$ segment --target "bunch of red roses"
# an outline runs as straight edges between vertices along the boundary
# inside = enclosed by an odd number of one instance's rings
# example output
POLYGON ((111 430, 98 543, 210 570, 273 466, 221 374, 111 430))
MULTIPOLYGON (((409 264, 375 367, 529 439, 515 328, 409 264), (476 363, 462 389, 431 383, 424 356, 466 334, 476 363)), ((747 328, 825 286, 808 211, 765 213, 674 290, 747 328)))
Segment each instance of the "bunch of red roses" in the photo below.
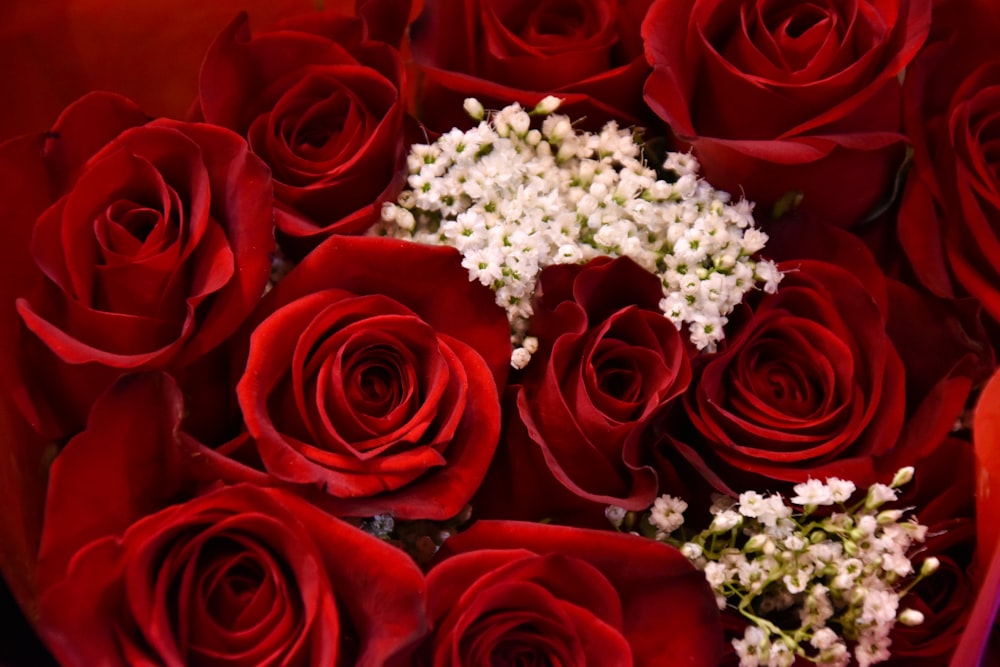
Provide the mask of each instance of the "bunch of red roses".
MULTIPOLYGON (((667 545, 613 531, 604 516, 609 505, 640 513, 666 492, 704 510, 714 494, 787 489, 810 478, 838 476, 864 487, 912 464, 918 477, 903 499, 931 529, 924 548, 943 565, 905 599, 927 621, 892 635, 895 664, 945 665, 959 644, 985 577, 995 535, 975 525, 993 514, 977 485, 968 411, 993 370, 1000 333, 1000 56, 984 28, 999 16, 984 3, 919 0, 511 0, 356 0, 313 12, 289 5, 287 18, 256 32, 244 13, 224 26, 188 76, 195 96, 169 95, 170 117, 154 118, 120 93, 92 93, 71 104, 48 129, 0 144, 0 212, 7 252, 0 329, 2 407, 0 559, 4 579, 60 664, 218 665, 716 664, 726 656, 725 632, 738 633, 697 570, 667 545), (729 319, 726 341, 716 353, 698 353, 659 311, 660 281, 627 259, 550 267, 541 274, 530 332, 540 345, 527 369, 512 372, 509 323, 487 288, 471 282, 455 251, 364 235, 404 186, 408 148, 428 135, 470 125, 461 101, 532 106, 548 94, 564 99, 561 111, 595 128, 608 120, 645 127, 649 149, 692 150, 711 184, 757 202, 756 216, 771 237, 764 253, 786 273, 777 294, 754 293, 729 319)), ((976 432, 980 468, 989 471, 997 427, 983 418, 976 432)), ((152 83, 133 79, 118 89, 142 97, 152 83)), ((995 409, 996 389, 981 398, 980 415, 995 409)))

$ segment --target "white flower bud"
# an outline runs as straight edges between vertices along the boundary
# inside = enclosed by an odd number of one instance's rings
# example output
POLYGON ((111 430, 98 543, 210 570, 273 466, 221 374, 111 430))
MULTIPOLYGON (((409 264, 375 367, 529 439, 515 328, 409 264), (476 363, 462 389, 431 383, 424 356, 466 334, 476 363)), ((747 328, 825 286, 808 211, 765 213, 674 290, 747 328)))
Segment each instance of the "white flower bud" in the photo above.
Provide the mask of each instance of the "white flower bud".
POLYGON ((883 526, 895 523, 903 516, 904 512, 901 510, 896 509, 894 510, 884 510, 879 513, 876 518, 878 525, 883 526))
POLYGON ((688 542, 681 546, 680 550, 683 555, 690 560, 695 560, 699 558, 703 555, 703 549, 699 544, 688 542))
POLYGON ((897 620, 902 624, 908 626, 914 626, 922 624, 925 619, 923 614, 917 610, 908 608, 899 613, 897 620))
POLYGON ((559 108, 563 100, 560 98, 553 96, 546 96, 536 105, 532 112, 534 115, 547 115, 551 114, 559 108))
POLYGON ((482 121, 484 117, 485 111, 483 106, 476 98, 466 98, 463 103, 464 110, 473 120, 482 121))
POLYGON ((721 533, 729 531, 742 523, 742 516, 736 512, 731 510, 726 510, 715 515, 711 523, 709 530, 716 533, 721 533))
POLYGON ((396 205, 390 202, 384 202, 381 208, 381 220, 388 222, 394 222, 396 215, 396 205))
POLYGON ((612 505, 605 508, 605 516, 615 528, 619 528, 622 524, 627 512, 624 508, 612 505))
POLYGON ((914 467, 910 466, 902 468, 896 472, 890 486, 894 488, 898 488, 908 483, 913 479, 914 473, 914 467))
POLYGON ((519 370, 525 368, 531 360, 531 353, 523 347, 519 347, 512 350, 511 361, 511 366, 514 368, 519 370))
POLYGON ((921 576, 927 576, 935 572, 940 567, 940 560, 936 557, 929 557, 922 562, 920 572, 921 576))

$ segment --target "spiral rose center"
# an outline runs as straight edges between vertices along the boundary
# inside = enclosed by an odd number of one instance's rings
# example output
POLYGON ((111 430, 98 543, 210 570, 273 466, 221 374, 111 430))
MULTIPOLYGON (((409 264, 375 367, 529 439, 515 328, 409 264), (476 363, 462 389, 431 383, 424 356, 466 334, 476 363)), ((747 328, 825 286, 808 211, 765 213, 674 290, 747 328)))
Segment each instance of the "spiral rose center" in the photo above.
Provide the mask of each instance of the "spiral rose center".
POLYGON ((805 36, 809 31, 820 27, 827 19, 826 13, 821 9, 813 5, 806 4, 793 7, 769 17, 767 21, 768 27, 773 34, 783 35, 794 40, 805 36))
POLYGON ((534 35, 552 35, 568 37, 575 35, 587 24, 587 18, 580 4, 576 2, 561 0, 556 0, 543 3, 536 11, 532 13, 522 34, 529 36, 534 35))
POLYGON ((305 156, 312 156, 314 152, 325 148, 338 137, 347 120, 351 110, 352 102, 343 91, 337 90, 327 99, 320 102, 305 111, 292 127, 290 136, 286 137, 287 142, 305 156))
POLYGON ((385 346, 366 351, 373 356, 364 358, 348 371, 351 401, 359 411, 374 417, 382 417, 390 413, 402 403, 406 392, 404 388, 407 382, 401 370, 402 361, 395 351, 385 346))
POLYGON ((205 597, 209 613, 221 626, 232 630, 239 629, 247 619, 240 619, 245 609, 251 608, 254 597, 260 592, 266 578, 259 564, 242 553, 231 560, 222 559, 209 568, 210 576, 206 577, 206 584, 209 588, 205 597))
POLYGON ((301 622, 301 608, 296 602, 300 595, 292 579, 287 578, 285 569, 265 546, 237 532, 224 531, 220 533, 180 544, 165 559, 162 568, 169 573, 173 583, 171 597, 173 623, 180 650, 189 665, 219 664, 219 660, 255 651, 262 644, 293 636, 301 622))
POLYGON ((820 408, 823 391, 816 387, 807 370, 808 362, 793 353, 790 362, 781 354, 780 343, 771 341, 750 355, 756 359, 751 363, 749 388, 763 402, 789 417, 806 418, 814 415, 820 408))
POLYGON ((539 653, 536 649, 527 647, 520 643, 504 642, 496 648, 491 658, 491 667, 551 667, 553 663, 548 656, 539 653))
POLYGON ((113 202, 95 222, 94 231, 97 240, 105 256, 105 262, 115 262, 111 255, 126 258, 144 257, 154 253, 176 240, 178 232, 178 226, 175 221, 169 220, 156 206, 127 199, 121 199, 113 202))
POLYGON ((121 218, 118 222, 119 225, 133 236, 137 241, 145 241, 153 230, 162 219, 162 216, 158 212, 148 208, 142 208, 138 207, 129 209, 121 218))

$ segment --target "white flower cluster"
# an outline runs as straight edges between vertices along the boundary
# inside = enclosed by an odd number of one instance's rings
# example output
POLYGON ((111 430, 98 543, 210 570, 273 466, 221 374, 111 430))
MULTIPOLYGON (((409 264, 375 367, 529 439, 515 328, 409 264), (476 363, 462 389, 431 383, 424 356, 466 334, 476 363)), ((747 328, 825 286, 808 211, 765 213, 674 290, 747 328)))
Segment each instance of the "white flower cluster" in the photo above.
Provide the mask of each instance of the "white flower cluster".
MULTIPOLYGON (((699 349, 714 350, 732 309, 758 282, 766 292, 774 292, 782 276, 772 262, 752 258, 763 248, 768 236, 753 226, 752 205, 744 199, 734 204, 727 193, 715 190, 697 175, 698 163, 691 155, 671 153, 664 166, 673 179, 663 181, 642 161, 641 148, 632 133, 609 122, 599 134, 575 131, 568 116, 552 114, 560 100, 549 97, 529 113, 514 103, 467 132, 454 129, 430 145, 414 145, 408 158, 408 189, 382 209, 382 221, 372 233, 457 247, 472 278, 495 290, 497 302, 508 311, 515 345, 521 345, 532 310, 532 298, 538 273, 547 265, 585 262, 597 256, 627 256, 660 278, 663 288, 662 310, 680 330, 686 323, 691 339, 699 349), (546 115, 539 128, 531 128, 531 115, 546 115)), ((481 104, 467 99, 466 109, 477 119, 484 117, 481 104)), ((515 365, 526 363, 531 350, 515 354, 515 365)))
POLYGON ((924 617, 914 609, 899 610, 899 601, 911 587, 938 567, 937 559, 927 558, 916 573, 907 554, 913 544, 924 541, 927 529, 912 519, 903 521, 904 511, 880 508, 897 497, 897 489, 912 478, 913 468, 903 468, 889 485, 875 484, 852 506, 845 505, 855 493, 855 484, 841 479, 813 480, 795 486, 791 502, 803 508, 797 513, 778 495, 765 496, 749 490, 737 499, 720 499, 713 508, 713 520, 707 529, 686 541, 668 536, 682 526, 685 503, 669 496, 659 497, 646 518, 658 539, 675 545, 704 572, 716 594, 720 609, 734 608, 749 621, 744 636, 732 642, 743 667, 788 667, 799 657, 824 666, 848 666, 852 655, 862 667, 889 659, 890 632, 897 621, 911 625, 922 623, 924 617), (781 627, 775 619, 798 618, 798 628, 781 627), (830 511, 813 515, 819 506, 832 506, 830 511))

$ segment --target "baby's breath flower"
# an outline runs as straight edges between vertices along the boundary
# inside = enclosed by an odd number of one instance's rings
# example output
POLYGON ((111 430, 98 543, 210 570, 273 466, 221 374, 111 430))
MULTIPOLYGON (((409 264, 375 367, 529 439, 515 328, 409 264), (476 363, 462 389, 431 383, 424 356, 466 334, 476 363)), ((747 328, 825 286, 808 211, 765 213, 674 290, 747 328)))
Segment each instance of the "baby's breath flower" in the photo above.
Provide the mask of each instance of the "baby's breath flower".
POLYGON ((922 562, 920 571, 922 575, 926 576, 936 572, 940 565, 939 559, 935 557, 929 557, 922 562))
POLYGON ((791 502, 805 507, 829 505, 834 503, 833 495, 828 485, 819 480, 814 479, 810 479, 805 482, 798 484, 793 487, 796 495, 790 499, 791 502))
POLYGON ((463 103, 464 109, 469 116, 474 120, 479 121, 483 119, 485 112, 483 105, 475 98, 466 98, 463 103))
MULTIPOLYGON (((926 558, 916 575, 907 551, 926 536, 926 528, 905 517, 906 510, 881 508, 896 498, 898 486, 873 484, 862 497, 850 504, 857 487, 850 481, 831 478, 797 484, 791 501, 803 508, 796 512, 779 497, 746 490, 737 498, 714 499, 710 526, 681 542, 660 529, 656 538, 675 545, 704 574, 720 605, 740 612, 749 623, 743 636, 732 643, 741 665, 791 665, 798 656, 820 666, 847 667, 852 657, 862 666, 884 661, 889 657, 889 635, 895 623, 920 624, 924 617, 914 609, 899 610, 900 596, 937 567, 936 559, 926 558), (844 510, 819 518, 809 516, 818 506, 837 504, 844 510)), ((663 503, 683 502, 664 495, 650 511, 650 524, 664 524, 669 514, 663 503)), ((908 482, 913 473, 896 477, 908 482)))
POLYGON ((742 519, 741 515, 734 511, 730 510, 726 510, 715 515, 709 530, 715 533, 723 533, 733 529, 741 523, 742 519))
POLYGON ((856 486, 852 481, 836 478, 829 478, 827 481, 827 487, 829 488, 832 500, 836 503, 846 503, 856 491, 856 486))
POLYGON ((608 506, 605 510, 605 516, 614 527, 619 528, 622 524, 627 512, 624 508, 616 506, 608 506))
POLYGON ((914 466, 908 466, 902 468, 897 471, 890 485, 892 488, 898 488, 908 483, 913 479, 914 471, 914 466))
POLYGON ((660 533, 667 535, 679 529, 684 522, 683 512, 688 508, 686 501, 667 495, 662 495, 655 500, 648 519, 649 523, 656 527, 660 533))
POLYGON ((894 487, 877 483, 871 486, 866 500, 866 508, 871 509, 875 509, 888 502, 896 500, 897 495, 894 487))
POLYGON ((514 104, 487 116, 480 102, 467 98, 463 107, 480 125, 464 133, 457 129, 444 134, 432 145, 414 145, 408 158, 408 186, 394 203, 383 207, 381 223, 372 232, 425 243, 451 245, 460 251, 471 279, 494 289, 497 303, 506 309, 514 333, 512 365, 519 368, 529 362, 531 349, 519 347, 532 311, 532 298, 539 272, 553 264, 582 263, 601 255, 628 257, 659 277, 663 288, 662 311, 679 330, 685 328, 696 348, 712 351, 723 338, 728 315, 751 288, 774 292, 782 276, 772 262, 754 259, 768 237, 753 226, 752 203, 735 201, 697 177, 698 163, 692 155, 670 153, 663 166, 677 178, 673 183, 658 179, 642 160, 641 146, 631 131, 610 122, 597 134, 576 131, 568 117, 554 114, 562 100, 549 96, 529 112, 514 104), (531 129, 531 115, 545 115, 540 128, 531 129))

